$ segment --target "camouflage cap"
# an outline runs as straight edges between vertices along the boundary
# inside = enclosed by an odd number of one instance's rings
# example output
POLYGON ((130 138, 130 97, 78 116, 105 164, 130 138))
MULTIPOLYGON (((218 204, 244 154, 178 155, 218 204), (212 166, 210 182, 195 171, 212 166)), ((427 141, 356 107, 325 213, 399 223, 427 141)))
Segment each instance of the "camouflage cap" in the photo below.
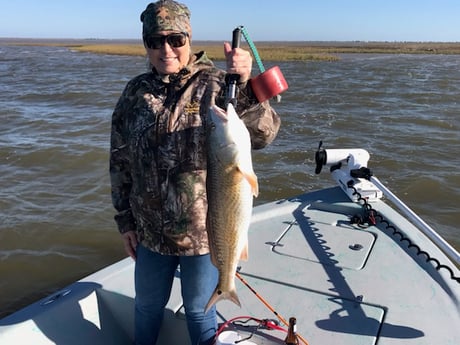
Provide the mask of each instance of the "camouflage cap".
POLYGON ((140 19, 143 24, 143 36, 154 34, 160 31, 170 31, 187 32, 191 37, 191 31, 190 18, 191 14, 187 6, 178 2, 171 0, 161 0, 154 3, 150 3, 141 15, 140 19))

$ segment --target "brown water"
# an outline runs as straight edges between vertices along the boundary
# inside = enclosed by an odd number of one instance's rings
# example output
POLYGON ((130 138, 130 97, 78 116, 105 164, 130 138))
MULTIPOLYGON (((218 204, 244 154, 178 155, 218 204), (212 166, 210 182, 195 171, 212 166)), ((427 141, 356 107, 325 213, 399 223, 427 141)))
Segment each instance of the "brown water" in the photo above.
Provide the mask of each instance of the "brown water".
MULTIPOLYGON (((56 47, 12 47, 0 46, 0 317, 30 302, 123 257, 121 242, 113 221, 108 174, 108 155, 111 113, 121 91, 129 79, 145 70, 145 59, 136 57, 108 56, 79 53, 56 47)), ((254 153, 255 169, 259 177, 260 193, 257 204, 332 185, 333 181, 327 173, 314 175, 314 153, 321 139, 327 148, 365 148, 371 153, 370 166, 376 176, 459 250, 460 246, 459 234, 460 166, 458 156, 460 152, 460 56, 422 55, 342 55, 339 62, 295 62, 279 64, 290 86, 281 103, 273 105, 281 115, 283 123, 277 140, 267 149, 254 153)))

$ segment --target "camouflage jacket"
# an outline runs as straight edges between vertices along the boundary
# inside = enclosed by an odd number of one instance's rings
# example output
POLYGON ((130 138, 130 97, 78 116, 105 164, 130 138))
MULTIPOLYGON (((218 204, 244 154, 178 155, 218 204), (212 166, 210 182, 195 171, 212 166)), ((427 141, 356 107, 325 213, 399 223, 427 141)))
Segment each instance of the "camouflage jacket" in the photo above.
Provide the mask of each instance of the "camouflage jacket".
MULTIPOLYGON (((216 68, 203 52, 194 56, 191 63, 177 74, 171 75, 166 82, 154 71, 137 76, 127 84, 113 112, 111 134, 110 171, 113 204, 117 212, 115 220, 121 233, 133 230, 137 231, 139 241, 148 248, 158 253, 170 255, 201 255, 209 252, 206 228, 207 201, 206 196, 206 138, 205 123, 209 107, 213 104, 223 106, 225 99, 225 72, 216 68)), ((280 119, 268 102, 258 103, 247 84, 239 86, 237 111, 247 126, 251 136, 252 148, 257 149, 262 148, 274 139, 280 126, 280 119)))

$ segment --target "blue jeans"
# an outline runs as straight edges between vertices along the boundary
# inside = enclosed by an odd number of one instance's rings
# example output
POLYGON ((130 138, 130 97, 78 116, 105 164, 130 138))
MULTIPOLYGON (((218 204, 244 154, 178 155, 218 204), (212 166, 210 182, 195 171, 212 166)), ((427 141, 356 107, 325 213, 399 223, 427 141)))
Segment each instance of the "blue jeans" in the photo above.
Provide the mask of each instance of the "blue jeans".
POLYGON ((191 345, 212 345, 217 328, 216 310, 215 306, 205 314, 204 309, 217 284, 218 272, 211 262, 209 254, 197 256, 177 256, 161 255, 139 245, 136 252, 135 279, 136 296, 135 301, 135 345, 154 345, 157 340, 163 319, 164 309, 169 299, 176 268, 180 265, 181 292, 185 310, 191 345))

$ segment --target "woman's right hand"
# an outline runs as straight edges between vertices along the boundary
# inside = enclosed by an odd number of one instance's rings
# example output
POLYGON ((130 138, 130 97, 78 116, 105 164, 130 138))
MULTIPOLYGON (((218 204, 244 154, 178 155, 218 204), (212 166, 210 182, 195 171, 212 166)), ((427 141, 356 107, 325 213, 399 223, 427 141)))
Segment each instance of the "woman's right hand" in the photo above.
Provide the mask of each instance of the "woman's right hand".
POLYGON ((127 254, 134 260, 136 260, 136 248, 138 243, 137 240, 137 236, 136 231, 129 231, 127 232, 122 234, 122 236, 124 248, 127 254))

